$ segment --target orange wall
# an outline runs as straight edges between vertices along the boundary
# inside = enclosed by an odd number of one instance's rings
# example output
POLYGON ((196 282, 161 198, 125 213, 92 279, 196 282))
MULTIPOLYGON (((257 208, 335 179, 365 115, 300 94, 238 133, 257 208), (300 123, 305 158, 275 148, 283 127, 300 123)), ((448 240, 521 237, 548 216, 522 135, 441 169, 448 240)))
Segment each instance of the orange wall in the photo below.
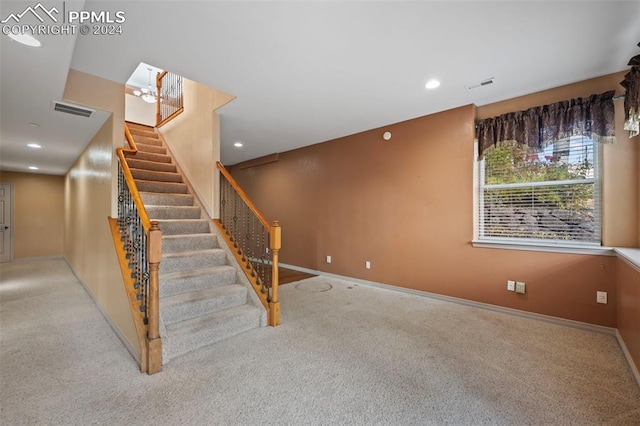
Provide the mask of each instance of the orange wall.
POLYGON ((621 259, 618 259, 618 313, 617 318, 618 326, 618 330, 625 343, 626 347, 634 361, 637 368, 640 370, 640 271, 635 270, 621 259))
POLYGON ((64 196, 64 176, 11 172, 2 171, 0 175, 0 182, 13 184, 14 200, 13 208, 14 252, 14 259, 38 257, 63 256, 64 196))
MULTIPOLYGON (((616 327, 616 259, 612 257, 479 248, 473 248, 470 243, 473 235, 473 150, 476 107, 466 106, 284 153, 277 162, 244 169, 233 167, 232 173, 268 219, 279 219, 283 229, 281 262, 321 271, 606 326, 616 327), (518 295, 506 290, 507 279, 527 282, 527 295, 518 295), (608 292, 609 304, 603 305, 595 302, 597 290, 608 292), (383 141, 382 132, 392 131, 392 140, 383 141), (363 267, 367 259, 373 265, 369 271, 363 267), (325 263, 325 255, 332 255, 332 264, 325 263)), ((637 202, 630 208, 626 203, 621 209, 621 221, 636 241, 637 202)), ((578 87, 590 94, 614 88, 621 79, 610 77, 578 87)), ((606 171, 627 191, 631 187, 637 194, 637 181, 626 182, 616 172, 628 177, 627 163, 623 161, 623 167, 606 171)), ((527 109, 527 100, 519 99, 512 104, 492 105, 478 110, 478 115, 506 108, 510 110, 527 109)), ((561 88, 558 98, 576 97, 576 87, 561 88)), ((627 148, 626 143, 609 147, 614 151, 627 148)), ((610 213, 616 212, 616 203, 611 203, 610 213)), ((636 161, 630 167, 637 176, 636 161)))

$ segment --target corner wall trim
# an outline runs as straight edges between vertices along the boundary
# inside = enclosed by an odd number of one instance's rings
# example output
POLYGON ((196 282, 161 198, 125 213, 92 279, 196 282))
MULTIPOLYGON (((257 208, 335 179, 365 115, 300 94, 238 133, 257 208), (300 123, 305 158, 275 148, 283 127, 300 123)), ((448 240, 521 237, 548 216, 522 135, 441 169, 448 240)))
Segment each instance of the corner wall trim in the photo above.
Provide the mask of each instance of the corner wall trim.
POLYGON ((121 331, 116 325, 109 317, 98 302, 95 296, 84 282, 79 278, 74 269, 66 257, 62 257, 67 264, 77 280, 82 286, 87 293, 91 298, 95 305, 109 325, 131 355, 137 364, 138 370, 141 362, 140 356, 131 345, 127 340, 124 335, 121 331))
POLYGON ((306 268, 280 263, 283 268, 285 268, 322 276, 354 282, 360 284, 389 290, 399 292, 446 301, 473 307, 480 308, 521 317, 538 320, 585 330, 613 336, 617 334, 617 329, 610 327, 603 326, 572 320, 505 307, 449 296, 396 286, 388 284, 380 283, 319 271, 313 270, 306 268))
POLYGON ((636 366, 626 345, 623 339, 618 330, 616 330, 615 336, 621 348, 634 377, 639 387, 640 385, 640 372, 636 366))

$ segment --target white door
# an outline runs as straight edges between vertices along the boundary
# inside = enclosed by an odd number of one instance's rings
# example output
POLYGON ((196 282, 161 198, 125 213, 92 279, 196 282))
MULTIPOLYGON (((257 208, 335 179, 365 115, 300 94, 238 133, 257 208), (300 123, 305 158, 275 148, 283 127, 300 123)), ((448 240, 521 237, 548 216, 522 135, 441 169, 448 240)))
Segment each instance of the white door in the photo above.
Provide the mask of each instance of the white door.
POLYGON ((12 260, 12 191, 12 186, 9 184, 0 184, 0 262, 8 262, 12 260))

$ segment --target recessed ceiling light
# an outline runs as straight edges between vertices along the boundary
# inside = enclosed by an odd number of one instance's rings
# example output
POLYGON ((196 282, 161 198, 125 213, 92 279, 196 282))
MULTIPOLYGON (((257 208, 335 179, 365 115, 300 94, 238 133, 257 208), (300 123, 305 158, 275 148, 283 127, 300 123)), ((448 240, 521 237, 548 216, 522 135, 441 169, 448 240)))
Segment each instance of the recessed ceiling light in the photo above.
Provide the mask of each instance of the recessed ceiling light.
POLYGON ((38 170, 39 168, 35 166, 29 166, 28 168, 31 170, 38 170))
POLYGON ((243 143, 239 142, 234 143, 234 146, 238 148, 239 148, 243 147, 243 143))
POLYGON ((36 149, 40 149, 41 147, 42 146, 36 143, 30 143, 26 145, 28 146, 28 147, 36 149))
POLYGON ((27 125, 32 128, 37 128, 41 126, 38 123, 32 122, 27 125))
POLYGON ((31 35, 26 33, 22 34, 17 34, 9 33, 8 36, 13 40, 27 46, 34 47, 41 47, 42 43, 37 39, 31 35))
POLYGON ((429 89, 434 89, 440 86, 440 82, 436 79, 430 79, 425 85, 426 88, 429 89))

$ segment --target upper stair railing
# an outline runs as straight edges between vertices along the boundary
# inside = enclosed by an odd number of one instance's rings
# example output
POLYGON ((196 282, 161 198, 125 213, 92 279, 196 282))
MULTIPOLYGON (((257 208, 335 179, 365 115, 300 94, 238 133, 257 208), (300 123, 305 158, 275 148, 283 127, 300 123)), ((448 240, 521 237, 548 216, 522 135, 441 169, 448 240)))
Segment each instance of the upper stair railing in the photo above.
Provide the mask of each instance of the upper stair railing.
POLYGON ((125 135, 129 144, 129 149, 117 148, 118 161, 118 218, 112 225, 112 232, 118 232, 120 245, 116 244, 117 252, 129 300, 134 312, 134 320, 141 349, 141 370, 151 375, 161 370, 162 362, 162 344, 159 332, 159 266, 162 255, 162 235, 157 221, 150 221, 126 160, 126 156, 135 154, 137 150, 129 129, 125 124, 125 135))
POLYGON ((184 108, 183 89, 183 77, 173 73, 165 71, 158 73, 156 79, 157 91, 158 95, 157 100, 156 127, 159 127, 172 119, 179 114, 183 112, 184 108))
POLYGON ((221 174, 220 185, 220 218, 216 222, 228 244, 266 309, 268 313, 268 325, 275 326, 280 325, 280 308, 278 290, 278 258, 281 245, 281 229, 277 220, 270 224, 222 164, 217 161, 217 166, 221 174))

